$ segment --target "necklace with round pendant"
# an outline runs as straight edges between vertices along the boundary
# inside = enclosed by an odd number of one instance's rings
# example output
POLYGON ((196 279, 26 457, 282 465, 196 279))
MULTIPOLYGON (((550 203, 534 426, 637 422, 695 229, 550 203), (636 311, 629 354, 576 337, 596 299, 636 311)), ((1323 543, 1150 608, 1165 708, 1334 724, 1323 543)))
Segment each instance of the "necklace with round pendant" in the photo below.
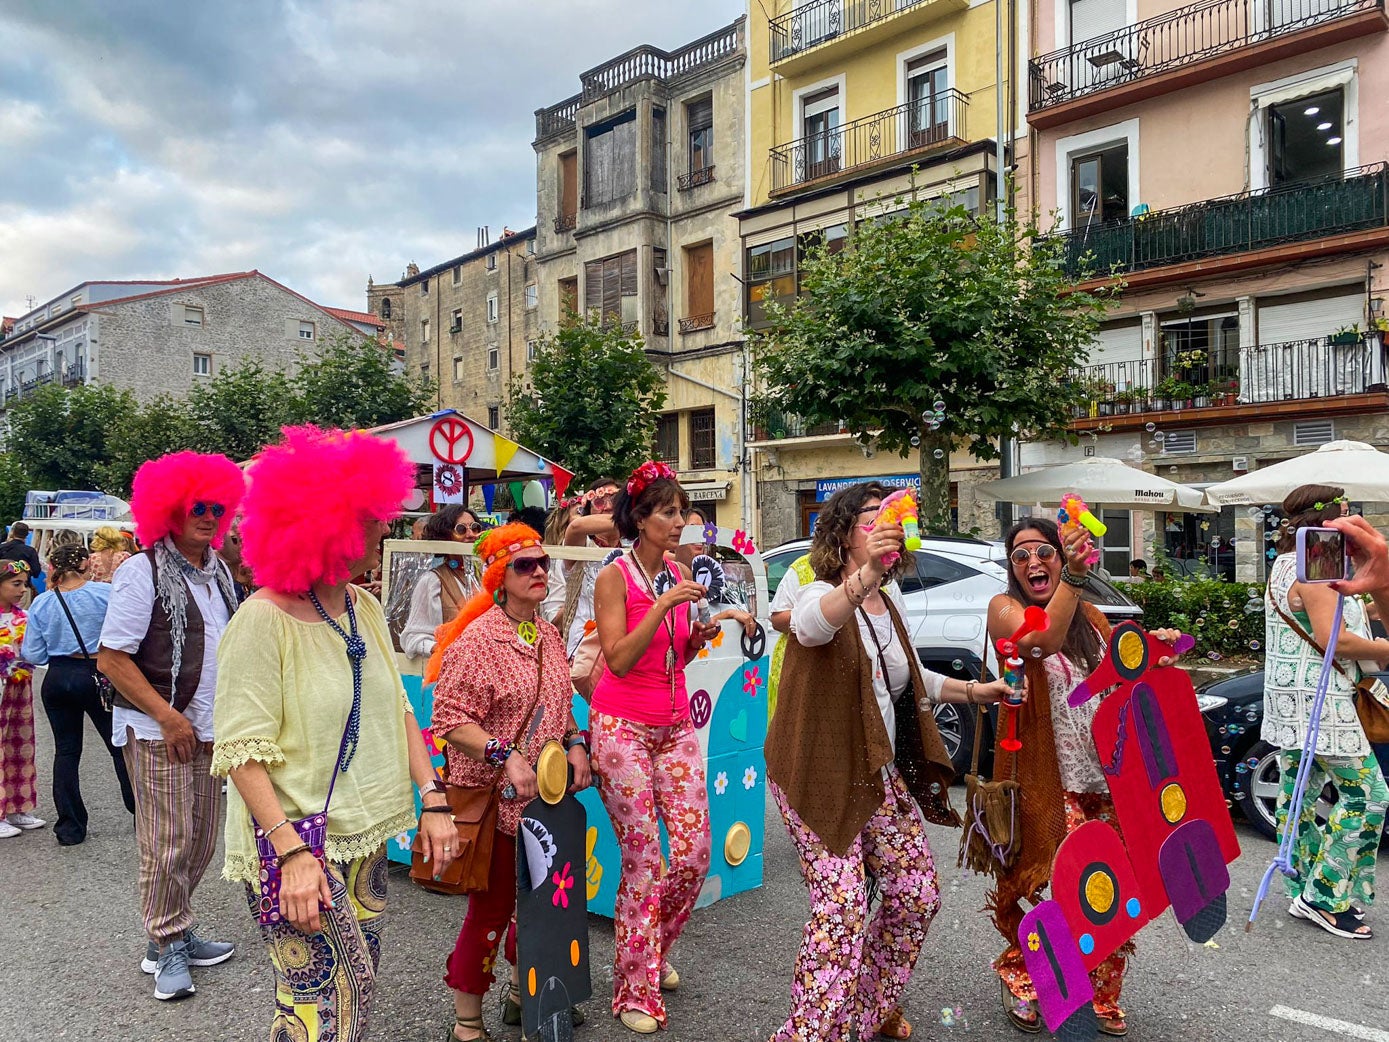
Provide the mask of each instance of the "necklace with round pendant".
POLYGON ((538 638, 539 634, 537 626, 533 621, 527 620, 519 623, 517 631, 519 639, 528 645, 534 645, 538 638))

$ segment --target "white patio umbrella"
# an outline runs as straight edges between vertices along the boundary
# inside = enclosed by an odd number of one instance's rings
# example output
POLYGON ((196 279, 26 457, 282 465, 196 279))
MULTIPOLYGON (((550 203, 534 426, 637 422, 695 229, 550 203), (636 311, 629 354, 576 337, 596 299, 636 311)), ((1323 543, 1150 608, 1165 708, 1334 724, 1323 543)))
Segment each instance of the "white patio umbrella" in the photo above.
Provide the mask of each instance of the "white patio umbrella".
POLYGON ((1343 487, 1351 500, 1389 502, 1389 455, 1365 443, 1345 440, 1330 442, 1304 454, 1208 487, 1205 494, 1217 506, 1278 504, 1294 489, 1305 484, 1319 484, 1343 487))
POLYGON ((993 499, 1022 503, 1056 504, 1067 492, 1074 492, 1089 504, 1143 510, 1160 510, 1209 513, 1217 509, 1206 504, 1199 490, 1138 469, 1118 459, 1106 457, 1087 457, 1072 463, 1043 468, 1010 478, 993 481, 979 487, 980 493, 993 499))

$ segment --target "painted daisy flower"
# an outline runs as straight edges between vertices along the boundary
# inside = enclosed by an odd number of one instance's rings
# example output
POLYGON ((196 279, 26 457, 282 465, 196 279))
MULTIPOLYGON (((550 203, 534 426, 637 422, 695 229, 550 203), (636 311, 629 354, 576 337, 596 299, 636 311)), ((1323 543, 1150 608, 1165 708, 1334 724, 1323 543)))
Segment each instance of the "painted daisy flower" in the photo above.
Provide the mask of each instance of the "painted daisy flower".
POLYGON ((726 771, 719 771, 715 780, 714 787, 716 794, 720 796, 724 794, 728 786, 728 779, 726 771))
POLYGON ((745 771, 743 777, 743 785, 746 790, 750 790, 757 784, 758 774, 754 766, 749 766, 745 771))

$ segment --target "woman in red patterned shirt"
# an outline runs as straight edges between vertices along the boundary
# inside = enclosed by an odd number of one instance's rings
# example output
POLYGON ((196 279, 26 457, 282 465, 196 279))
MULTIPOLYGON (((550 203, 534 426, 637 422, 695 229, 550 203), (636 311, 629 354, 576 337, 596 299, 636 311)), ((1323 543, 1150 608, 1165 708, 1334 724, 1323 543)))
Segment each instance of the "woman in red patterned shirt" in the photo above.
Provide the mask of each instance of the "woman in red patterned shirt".
POLYGON ((453 1040, 488 1039, 481 1013, 481 999, 495 980, 494 967, 503 934, 512 971, 510 1003, 519 1005, 514 928, 508 929, 516 903, 516 832, 523 808, 538 792, 534 763, 547 741, 564 740, 573 772, 572 792, 586 787, 591 779, 586 738, 576 727, 571 710, 572 691, 564 644, 557 629, 536 612, 546 593, 550 562, 534 529, 522 524, 510 524, 483 534, 474 548, 484 565, 483 590, 466 603, 452 622, 440 627, 438 644, 426 671, 427 682, 437 675, 432 722, 433 732, 446 738, 453 750, 447 761, 450 783, 467 786, 510 783, 516 798, 501 800, 487 890, 472 895, 444 980, 454 991, 456 1019, 453 1040), (519 732, 523 737, 513 748, 511 741, 519 732))

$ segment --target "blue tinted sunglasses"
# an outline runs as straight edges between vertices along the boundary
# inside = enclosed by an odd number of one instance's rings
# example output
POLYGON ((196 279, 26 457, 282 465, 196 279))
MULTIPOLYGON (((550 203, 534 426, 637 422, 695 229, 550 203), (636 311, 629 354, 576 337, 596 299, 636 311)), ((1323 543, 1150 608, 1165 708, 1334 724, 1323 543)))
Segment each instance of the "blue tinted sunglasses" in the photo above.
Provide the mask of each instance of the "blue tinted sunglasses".
POLYGON ((194 517, 200 518, 209 513, 216 519, 222 518, 225 513, 225 505, 218 503, 207 503, 200 501, 193 504, 190 510, 190 515, 194 517))

